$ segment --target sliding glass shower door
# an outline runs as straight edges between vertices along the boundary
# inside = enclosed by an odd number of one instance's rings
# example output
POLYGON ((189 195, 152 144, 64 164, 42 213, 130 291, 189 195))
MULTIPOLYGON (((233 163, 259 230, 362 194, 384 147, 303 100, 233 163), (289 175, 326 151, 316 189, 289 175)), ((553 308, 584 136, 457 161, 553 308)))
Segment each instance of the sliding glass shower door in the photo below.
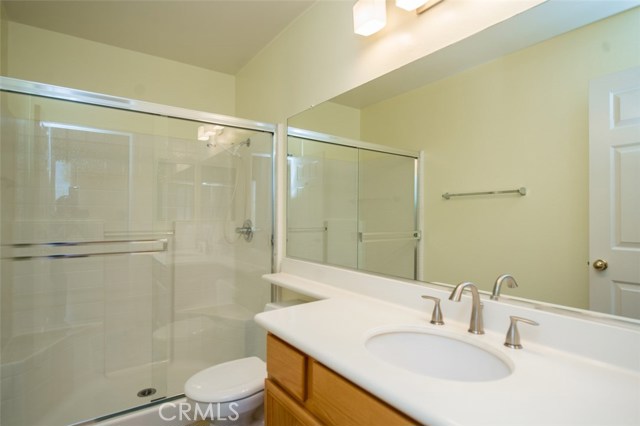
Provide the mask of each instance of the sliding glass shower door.
POLYGON ((416 279, 418 275, 418 246, 421 236, 418 225, 417 176, 417 156, 387 151, 382 147, 376 150, 359 146, 372 144, 360 144, 318 134, 298 136, 296 131, 289 129, 293 134, 288 137, 288 178, 287 255, 296 258, 411 279, 416 279), (323 138, 332 140, 327 143, 323 138))
POLYGON ((299 138, 290 137, 288 143, 288 182, 287 251, 290 256, 344 267, 357 268, 358 264, 358 150, 352 147, 328 144, 299 138))
POLYGON ((262 354, 262 334, 253 322, 253 314, 262 310, 271 293, 259 276, 271 271, 273 132, 267 128, 241 127, 236 121, 215 123, 202 120, 205 115, 179 110, 179 118, 151 111, 158 106, 145 105, 145 112, 95 105, 23 93, 1 92, 1 204, 0 369, 2 384, 0 423, 5 426, 42 425, 65 425, 109 414, 182 393, 185 380, 200 369, 235 358, 262 354))
POLYGON ((359 184, 358 199, 359 242, 358 251, 358 267, 363 270, 411 279, 417 279, 417 245, 421 236, 417 225, 417 189, 416 184, 417 162, 415 158, 389 153, 359 149, 358 180, 359 184))

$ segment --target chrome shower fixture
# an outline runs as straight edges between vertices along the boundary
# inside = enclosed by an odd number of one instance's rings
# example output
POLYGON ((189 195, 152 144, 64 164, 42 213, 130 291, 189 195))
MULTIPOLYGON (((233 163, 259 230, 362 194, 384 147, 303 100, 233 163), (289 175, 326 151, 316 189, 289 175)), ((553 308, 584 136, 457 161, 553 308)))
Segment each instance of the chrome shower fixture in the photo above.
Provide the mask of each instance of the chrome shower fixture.
POLYGON ((245 220, 242 227, 236 227, 235 232, 243 237, 247 242, 251 242, 253 238, 254 232, 254 230, 252 222, 250 219, 246 219, 248 220, 245 220))

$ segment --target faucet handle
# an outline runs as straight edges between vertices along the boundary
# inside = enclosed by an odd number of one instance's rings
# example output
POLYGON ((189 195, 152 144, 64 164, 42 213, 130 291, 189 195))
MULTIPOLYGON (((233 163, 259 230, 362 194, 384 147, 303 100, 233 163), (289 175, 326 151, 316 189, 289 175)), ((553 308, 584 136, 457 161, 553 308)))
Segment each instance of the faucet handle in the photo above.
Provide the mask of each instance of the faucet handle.
POLYGON ((517 326, 518 321, 531 325, 537 326, 540 324, 532 320, 521 317, 515 316, 510 316, 510 325, 506 337, 504 344, 506 346, 513 349, 522 349, 523 347, 520 342, 520 337, 519 332, 517 326))
POLYGON ((434 301, 435 303, 431 318, 430 323, 438 325, 442 325, 444 324, 442 312, 440 306, 440 300, 439 298, 426 295, 425 295, 420 296, 424 299, 428 299, 434 301))

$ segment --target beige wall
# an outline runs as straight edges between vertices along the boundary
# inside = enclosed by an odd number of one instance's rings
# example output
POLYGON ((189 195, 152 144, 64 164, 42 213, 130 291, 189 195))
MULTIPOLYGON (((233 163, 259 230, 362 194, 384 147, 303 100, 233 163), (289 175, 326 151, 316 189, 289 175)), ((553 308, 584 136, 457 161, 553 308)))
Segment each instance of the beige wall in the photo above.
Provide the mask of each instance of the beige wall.
POLYGON ((325 102, 288 120, 288 126, 327 134, 340 136, 346 138, 360 140, 360 126, 361 118, 359 109, 330 102, 325 102))
POLYGON ((444 3, 428 13, 418 16, 411 12, 405 12, 389 4, 387 8, 388 24, 381 32, 366 38, 354 34, 352 24, 352 0, 319 0, 247 64, 237 75, 237 102, 239 115, 269 122, 284 122, 289 117, 397 68, 458 41, 544 1, 540 0, 479 2, 473 1, 460 1, 444 3))
POLYGON ((452 283, 472 279, 488 290, 499 273, 513 273, 521 287, 510 291, 513 295, 580 307, 588 307, 588 181, 588 88, 590 79, 640 64, 640 9, 636 9, 575 31, 362 110, 362 138, 370 142, 392 144, 408 149, 425 150, 425 225, 426 251, 424 261, 426 279, 452 283), (446 192, 466 192, 515 188, 525 185, 529 191, 526 197, 490 197, 444 200, 440 195, 446 192))
POLYGON ((90 41, 17 23, 8 23, 6 47, 1 50, 7 59, 1 74, 6 76, 152 102, 227 115, 235 115, 235 77, 201 68, 90 41))
POLYGON ((7 26, 6 16, 4 8, 4 4, 0 0, 0 75, 4 75, 6 70, 7 40, 7 26))
POLYGON ((314 105, 479 31, 544 1, 540 0, 527 0, 516 2, 452 2, 421 16, 390 7, 387 27, 379 34, 366 38, 353 35, 351 12, 353 2, 349 0, 320 0, 274 40, 235 76, 215 72, 74 37, 11 22, 6 25, 6 47, 1 50, 7 59, 2 75, 182 107, 270 122, 284 122, 289 117, 314 105), (456 19, 456 26, 451 26, 451 19, 456 19))
MULTIPOLYGON (((4 74, 6 66, 6 53, 7 25, 3 2, 0 1, 0 75, 4 74)), ((0 286, 0 312, 10 308, 11 304, 11 289, 7 286, 0 286)), ((0 326, 0 347, 4 348, 11 335, 10 333, 12 326, 11 320, 3 320, 0 326)), ((0 141, 4 138, 13 137, 12 129, 8 129, 4 125, 0 131, 0 141)), ((4 262, 0 262, 0 281, 5 282, 7 275, 7 268, 1 268, 4 262)), ((6 107, 4 100, 0 98, 0 111, 3 111, 6 107)), ((4 217, 0 209, 0 225, 4 217)), ((0 166, 2 163, 2 150, 0 150, 0 166)), ((2 240, 2 232, 0 227, 0 240, 2 240)), ((0 190, 3 188, 0 185, 0 190)))

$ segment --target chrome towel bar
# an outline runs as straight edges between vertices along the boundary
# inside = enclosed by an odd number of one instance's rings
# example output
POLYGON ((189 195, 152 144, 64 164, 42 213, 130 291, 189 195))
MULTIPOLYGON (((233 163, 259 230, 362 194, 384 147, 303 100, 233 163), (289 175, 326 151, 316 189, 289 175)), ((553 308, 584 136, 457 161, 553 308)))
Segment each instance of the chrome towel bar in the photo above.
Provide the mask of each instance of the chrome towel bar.
POLYGON ((523 196, 527 194, 527 189, 524 187, 519 187, 521 188, 510 190, 487 191, 481 192, 457 193, 446 193, 442 194, 442 197, 447 200, 453 197, 467 196, 484 195, 512 194, 518 193, 523 196))

